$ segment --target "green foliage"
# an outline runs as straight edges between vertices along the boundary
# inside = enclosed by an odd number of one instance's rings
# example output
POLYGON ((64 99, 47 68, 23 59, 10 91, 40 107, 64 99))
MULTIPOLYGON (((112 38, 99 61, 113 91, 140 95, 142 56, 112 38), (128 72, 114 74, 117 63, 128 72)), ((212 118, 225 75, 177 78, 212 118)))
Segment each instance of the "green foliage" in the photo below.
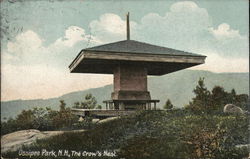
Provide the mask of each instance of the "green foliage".
POLYGON ((57 129, 62 128, 68 128, 72 127, 73 123, 77 122, 78 118, 74 115, 71 112, 70 108, 66 108, 66 105, 64 101, 62 99, 60 102, 60 109, 59 111, 55 111, 51 110, 49 112, 49 117, 51 121, 53 127, 57 129))
POLYGON ((74 104, 73 108, 82 109, 93 109, 97 108, 95 109, 100 109, 100 105, 97 105, 97 101, 95 97, 91 94, 87 94, 85 97, 85 100, 82 102, 81 103, 79 102, 74 103, 74 104))
POLYGON ((72 128, 74 123, 78 122, 78 117, 71 113, 71 112, 70 108, 66 108, 66 104, 62 99, 60 102, 60 109, 59 111, 53 110, 49 108, 43 109, 45 108, 34 108, 31 110, 24 110, 14 119, 10 119, 5 122, 1 122, 1 135, 20 130, 31 129, 36 129, 44 131, 45 130, 52 130, 65 129, 70 129, 72 128))
MULTIPOLYGON (((94 128, 88 131, 75 133, 75 132, 66 133, 49 139, 40 140, 31 147, 24 147, 23 150, 40 150, 44 148, 50 150, 56 150, 63 149, 95 152, 97 150, 101 151, 108 149, 112 150, 119 149, 117 158, 149 159, 168 158, 202 158, 239 159, 248 156, 248 150, 243 148, 237 148, 236 145, 241 144, 247 144, 249 133, 248 129, 249 117, 245 115, 217 115, 209 114, 197 115, 194 113, 185 109, 181 110, 175 109, 169 112, 165 111, 144 111, 128 117, 122 117, 112 121, 98 125, 94 128)), ((11 157, 17 157, 17 151, 15 155, 11 157)))
POLYGON ((211 98, 211 94, 209 90, 205 87, 204 80, 204 78, 200 78, 198 82, 198 84, 194 90, 193 91, 195 95, 195 96, 192 100, 187 107, 192 110, 201 111, 207 110, 210 109, 211 98))
POLYGON ((196 87, 193 91, 195 95, 195 97, 189 103, 186 107, 187 108, 193 111, 206 112, 212 113, 213 112, 222 112, 225 105, 228 104, 235 104, 235 105, 240 107, 244 110, 248 110, 247 106, 249 98, 247 94, 243 94, 237 95, 235 90, 233 89, 229 92, 225 91, 223 87, 219 86, 215 86, 212 90, 211 92, 205 87, 204 78, 200 78, 196 87))
POLYGON ((18 128, 19 129, 26 129, 33 128, 34 126, 33 122, 35 119, 35 115, 33 114, 33 110, 23 110, 22 113, 17 116, 16 120, 18 128))
POLYGON ((13 132, 18 130, 17 123, 18 122, 14 119, 11 118, 9 119, 5 122, 2 122, 1 120, 1 135, 7 134, 8 133, 13 132))
POLYGON ((99 105, 95 108, 98 109, 102 109, 102 107, 103 106, 99 105))
POLYGON ((34 108, 31 110, 24 110, 14 119, 10 119, 5 122, 2 122, 1 120, 1 135, 2 135, 15 131, 27 129, 34 129, 43 130, 47 130, 50 128, 48 114, 49 116, 49 112, 45 109, 41 108, 34 108))
POLYGON ((168 99, 163 107, 165 109, 173 109, 174 106, 173 105, 170 100, 171 99, 168 99))
MULTIPOLYGON (((71 129, 93 128, 93 125, 90 119, 88 121, 87 119, 82 122, 78 122, 78 117, 72 113, 70 108, 66 107, 66 102, 65 104, 64 100, 60 100, 59 111, 46 107, 45 109, 43 108, 35 108, 28 110, 23 110, 20 114, 19 113, 15 119, 10 119, 6 121, 1 121, 1 135, 2 135, 16 131, 20 130, 31 129, 36 129, 44 131, 45 130, 50 130, 71 129)), ((91 95, 93 94, 87 94, 85 97, 85 101, 80 103, 81 102, 76 102, 74 105, 75 108, 93 109, 95 108, 99 109, 103 108, 99 105, 98 106, 95 97, 91 95)))
MULTIPOLYGON (((23 147, 23 150, 39 150, 43 149, 52 150, 57 150, 62 149, 80 151, 84 150, 92 152, 110 149, 110 150, 119 149, 117 158, 149 159, 168 158, 187 158, 240 159, 248 156, 249 150, 245 148, 240 148, 236 145, 248 144, 250 133, 248 129, 249 117, 245 114, 232 115, 220 113, 211 113, 220 111, 226 103, 232 103, 244 109, 247 105, 248 95, 242 94, 238 96, 234 89, 230 92, 226 92, 223 87, 215 86, 211 92, 205 87, 204 78, 200 78, 198 84, 194 90, 195 96, 187 107, 189 109, 174 109, 171 111, 142 111, 138 112, 134 115, 119 118, 112 121, 97 125, 91 125, 91 118, 87 118, 84 122, 81 123, 72 118, 70 109, 66 108, 64 101, 60 101, 60 111, 55 111, 48 108, 44 111, 39 109, 25 111, 17 117, 22 120, 27 124, 18 123, 19 121, 11 119, 7 121, 13 126, 8 130, 12 130, 15 125, 17 128, 38 125, 41 129, 45 124, 58 129, 72 126, 79 128, 84 127, 93 129, 83 132, 70 132, 47 139, 39 140, 31 146, 23 147), (37 124, 41 120, 44 122, 37 124)), ((85 104, 75 103, 76 106, 83 105, 89 108, 94 108, 93 105, 96 105, 91 95, 85 96, 85 104)), ((17 152, 4 154, 3 157, 19 157, 17 152)), ((1 127, 8 127, 7 123, 2 123, 1 127)), ((171 105, 170 99, 166 104, 171 105)))

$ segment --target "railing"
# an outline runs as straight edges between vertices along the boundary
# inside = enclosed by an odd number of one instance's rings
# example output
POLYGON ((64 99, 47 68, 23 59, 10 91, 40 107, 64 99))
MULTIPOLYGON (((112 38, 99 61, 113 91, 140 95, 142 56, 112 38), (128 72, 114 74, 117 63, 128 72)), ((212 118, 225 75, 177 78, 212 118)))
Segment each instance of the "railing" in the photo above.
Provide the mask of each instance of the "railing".
POLYGON ((136 112, 135 110, 109 110, 93 109, 71 109, 72 113, 78 116, 82 116, 83 117, 87 116, 100 117, 108 117, 123 116, 132 114, 136 112))
POLYGON ((160 102, 160 100, 106 100, 102 102, 106 104, 106 109, 108 110, 112 109, 110 110, 122 110, 135 109, 152 110, 152 104, 151 106, 152 102, 154 104, 153 106, 153 110, 156 110, 156 103, 160 102))

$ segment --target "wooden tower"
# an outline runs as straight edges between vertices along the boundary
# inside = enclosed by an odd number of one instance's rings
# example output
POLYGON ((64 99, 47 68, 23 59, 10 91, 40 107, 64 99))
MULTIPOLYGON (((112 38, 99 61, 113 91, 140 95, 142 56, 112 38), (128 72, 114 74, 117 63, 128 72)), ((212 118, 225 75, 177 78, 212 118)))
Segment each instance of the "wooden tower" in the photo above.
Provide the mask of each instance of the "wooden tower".
POLYGON ((151 103, 154 103, 153 108, 156 109, 156 103, 160 101, 151 99, 150 93, 147 87, 147 75, 157 75, 157 76, 166 74, 204 63, 206 56, 186 52, 164 47, 154 45, 137 41, 130 40, 129 13, 127 16, 127 40, 107 44, 84 49, 81 51, 69 66, 71 73, 85 73, 108 74, 114 74, 114 90, 111 96, 111 100, 104 101, 109 108, 120 110, 143 109, 151 109, 151 103))

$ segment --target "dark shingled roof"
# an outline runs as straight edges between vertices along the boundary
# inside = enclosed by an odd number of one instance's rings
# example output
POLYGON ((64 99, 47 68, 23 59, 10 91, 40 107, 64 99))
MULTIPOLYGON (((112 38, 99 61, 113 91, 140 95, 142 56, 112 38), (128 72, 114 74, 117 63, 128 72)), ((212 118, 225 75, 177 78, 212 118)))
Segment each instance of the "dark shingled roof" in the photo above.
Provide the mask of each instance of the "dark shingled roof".
POLYGON ((157 54, 172 55, 179 56, 177 55, 184 56, 203 56, 201 55, 195 54, 177 50, 165 47, 163 47, 146 43, 133 40, 123 40, 125 41, 121 41, 107 44, 101 45, 94 47, 84 49, 84 51, 93 51, 110 52, 129 53, 130 53, 157 54))
POLYGON ((176 71, 204 63, 206 56, 186 52, 164 47, 154 45, 142 42, 131 40, 125 40, 116 42, 84 49, 80 52, 70 65, 69 67, 71 72, 78 73, 92 73, 113 74, 116 67, 120 65, 134 65, 144 67, 148 70, 147 71, 148 75, 161 75, 176 71))

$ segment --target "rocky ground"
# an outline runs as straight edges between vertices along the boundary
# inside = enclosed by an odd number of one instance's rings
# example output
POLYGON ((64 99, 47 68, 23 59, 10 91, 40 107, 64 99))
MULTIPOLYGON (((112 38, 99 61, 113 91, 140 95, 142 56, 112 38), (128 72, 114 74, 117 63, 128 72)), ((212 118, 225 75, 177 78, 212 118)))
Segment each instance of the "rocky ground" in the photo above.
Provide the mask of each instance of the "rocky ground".
MULTIPOLYGON (((61 134, 65 132, 66 131, 44 131, 42 132, 38 130, 32 129, 28 129, 30 130, 24 130, 18 131, 8 134, 2 136, 1 139, 1 152, 13 151, 17 150, 23 146, 24 145, 28 145, 34 142, 39 139, 49 138, 49 137, 61 134)), ((77 131, 85 131, 83 130, 74 130, 77 131)))
MULTIPOLYGON (((65 132, 67 132, 69 131, 41 131, 34 129, 30 129, 28 130, 24 130, 18 131, 4 135, 1 138, 1 152, 4 153, 10 151, 15 151, 21 148, 22 146, 31 144, 35 142, 36 140, 41 139, 48 138, 57 135, 59 135, 65 132)), ((111 117, 113 118, 109 118, 102 120, 94 120, 92 121, 100 124, 105 123, 118 118, 116 117, 111 117)), ((69 132, 72 132, 82 132, 86 130, 81 129, 83 130, 73 130, 69 132)))

